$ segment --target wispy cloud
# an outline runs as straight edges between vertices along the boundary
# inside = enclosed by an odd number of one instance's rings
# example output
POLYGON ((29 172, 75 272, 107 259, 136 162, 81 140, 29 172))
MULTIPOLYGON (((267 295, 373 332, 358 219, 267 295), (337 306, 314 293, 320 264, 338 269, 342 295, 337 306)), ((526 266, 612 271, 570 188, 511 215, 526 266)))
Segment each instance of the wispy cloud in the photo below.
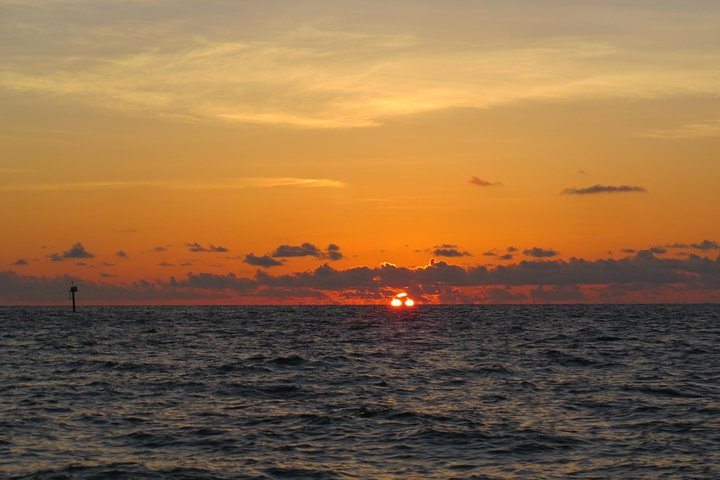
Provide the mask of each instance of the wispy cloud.
POLYGON ((720 137, 720 119, 708 122, 687 124, 670 129, 649 131, 641 133, 640 136, 663 139, 689 139, 709 137, 720 137))
POLYGON ((618 185, 620 186, 606 185, 601 185, 598 184, 587 187, 581 188, 569 188, 562 191, 561 193, 565 195, 587 195, 609 193, 621 193, 636 192, 640 193, 648 191, 644 187, 640 186, 618 185))
POLYGON ((468 183, 481 187, 500 186, 503 185, 499 182, 492 182, 481 179, 475 176, 474 176, 468 181, 468 183))
MULTIPOLYGON (((720 86, 716 70, 717 55, 712 51, 672 52, 634 49, 609 40, 547 37, 513 42, 474 41, 460 44, 449 35, 425 39, 416 34, 300 26, 268 36, 213 35, 213 30, 201 28, 191 36, 181 27, 165 21, 162 28, 124 22, 113 29, 94 26, 66 12, 62 28, 57 27, 36 41, 53 41, 42 48, 33 42, 24 47, 28 29, 53 26, 40 15, 37 27, 27 22, 6 35, 17 46, 0 59, 0 89, 56 96, 107 108, 138 111, 180 120, 281 124, 314 128, 363 127, 381 124, 386 117, 455 108, 487 108, 522 101, 609 97, 653 97, 692 93, 718 94, 720 86), (140 27, 143 33, 136 44, 126 40, 140 27), (118 38, 123 38, 124 48, 118 48, 118 38), (51 49, 57 43, 64 48, 51 49)), ((100 7, 86 1, 76 15, 97 16, 100 7)))
POLYGON ((251 177, 234 179, 226 181, 189 182, 160 180, 142 181, 103 181, 12 184, 0 185, 0 191, 62 191, 85 190, 118 190, 144 188, 197 191, 232 190, 251 188, 274 188, 287 187, 310 188, 344 188, 348 185, 338 180, 318 178, 272 177, 251 177))

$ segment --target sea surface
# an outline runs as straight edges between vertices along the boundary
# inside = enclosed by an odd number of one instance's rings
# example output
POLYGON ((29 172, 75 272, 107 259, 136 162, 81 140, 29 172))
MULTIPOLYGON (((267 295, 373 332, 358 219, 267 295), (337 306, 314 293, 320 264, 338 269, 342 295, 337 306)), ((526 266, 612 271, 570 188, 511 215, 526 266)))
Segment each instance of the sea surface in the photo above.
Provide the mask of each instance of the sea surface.
POLYGON ((720 478, 720 305, 570 306, 421 306, 393 311, 390 307, 85 307, 74 314, 64 307, 0 308, 0 477, 4 479, 343 479, 438 479, 583 478, 591 479, 720 478))

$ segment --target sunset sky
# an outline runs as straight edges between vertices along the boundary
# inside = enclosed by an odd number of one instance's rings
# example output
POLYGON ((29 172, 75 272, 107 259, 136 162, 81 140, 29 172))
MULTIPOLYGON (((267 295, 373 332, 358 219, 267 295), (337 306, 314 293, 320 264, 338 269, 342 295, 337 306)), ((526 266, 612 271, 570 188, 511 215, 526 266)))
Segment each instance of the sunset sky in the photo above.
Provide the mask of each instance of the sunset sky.
POLYGON ((71 280, 85 304, 388 303, 395 293, 407 290, 420 303, 719 302, 720 293, 720 2, 708 0, 569 1, 439 1, 5 0, 0 2, 0 301, 4 304, 56 304, 66 302, 71 280))

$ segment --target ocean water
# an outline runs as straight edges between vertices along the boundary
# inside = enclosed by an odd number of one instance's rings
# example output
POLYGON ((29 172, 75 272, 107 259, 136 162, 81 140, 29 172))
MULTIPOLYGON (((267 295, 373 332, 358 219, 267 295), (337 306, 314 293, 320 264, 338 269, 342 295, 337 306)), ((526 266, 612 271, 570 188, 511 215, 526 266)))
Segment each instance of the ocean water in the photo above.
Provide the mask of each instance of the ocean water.
POLYGON ((383 307, 87 307, 72 315, 66 308, 0 308, 0 477, 31 479, 204 479, 469 478, 482 479, 534 478, 720 478, 720 305, 649 306, 419 306, 409 311, 383 307))

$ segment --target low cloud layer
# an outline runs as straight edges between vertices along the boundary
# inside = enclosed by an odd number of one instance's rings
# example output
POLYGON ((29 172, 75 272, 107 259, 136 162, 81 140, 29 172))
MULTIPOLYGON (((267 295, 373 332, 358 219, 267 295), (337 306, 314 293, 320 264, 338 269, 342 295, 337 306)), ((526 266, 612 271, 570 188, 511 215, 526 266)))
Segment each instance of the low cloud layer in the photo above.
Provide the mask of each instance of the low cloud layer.
POLYGON ((649 252, 620 259, 586 260, 582 259, 521 261, 515 264, 490 267, 481 266, 459 267, 439 260, 424 266, 409 268, 386 263, 373 267, 364 266, 337 270, 326 263, 311 271, 274 275, 258 270, 253 277, 245 278, 232 274, 190 273, 184 278, 109 285, 73 277, 48 277, 26 276, 10 271, 0 272, 0 299, 8 304, 64 302, 68 284, 73 280, 80 286, 83 298, 90 302, 128 301, 137 303, 176 300, 184 302, 216 300, 223 302, 291 301, 330 303, 353 299, 362 302, 383 300, 399 289, 406 289, 425 302, 499 303, 546 302, 681 301, 716 301, 720 292, 720 259, 691 255, 683 259, 657 257, 649 252))
POLYGON ((565 195, 588 195, 610 193, 643 193, 648 191, 644 187, 640 186, 619 185, 619 186, 597 184, 588 187, 580 188, 568 188, 560 192, 565 195))

